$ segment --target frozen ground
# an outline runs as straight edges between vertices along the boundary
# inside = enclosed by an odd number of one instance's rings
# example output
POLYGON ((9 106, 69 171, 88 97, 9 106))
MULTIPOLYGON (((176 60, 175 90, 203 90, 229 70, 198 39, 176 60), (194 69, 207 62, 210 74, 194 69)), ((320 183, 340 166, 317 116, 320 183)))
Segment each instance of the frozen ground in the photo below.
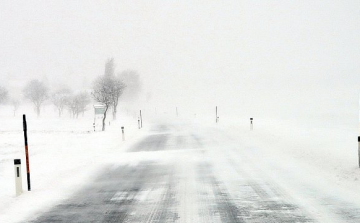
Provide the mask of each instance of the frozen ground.
MULTIPOLYGON (((29 117, 29 141, 32 181, 33 190, 15 198, 13 159, 20 158, 24 161, 21 117, 12 118, 1 116, 0 137, 0 179, 1 183, 0 198, 0 222, 48 222, 58 219, 68 222, 72 219, 77 222, 166 222, 356 222, 360 221, 359 171, 357 157, 356 128, 311 127, 288 121, 260 120, 254 119, 254 131, 249 131, 249 122, 240 120, 229 122, 223 120, 217 125, 210 119, 165 119, 153 118, 151 126, 147 121, 146 128, 138 131, 136 120, 130 117, 111 124, 106 132, 92 132, 91 117, 76 119, 47 117, 39 119, 29 117), (121 141, 120 128, 123 124, 127 132, 126 142, 121 141)), ((26 189, 26 178, 23 177, 23 188, 26 189)))

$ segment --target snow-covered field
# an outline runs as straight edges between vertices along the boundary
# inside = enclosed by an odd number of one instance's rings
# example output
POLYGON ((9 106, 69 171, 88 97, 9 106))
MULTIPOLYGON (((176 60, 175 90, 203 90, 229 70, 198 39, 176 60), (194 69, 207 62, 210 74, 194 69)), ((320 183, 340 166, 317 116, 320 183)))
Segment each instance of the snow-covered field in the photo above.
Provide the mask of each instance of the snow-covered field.
POLYGON ((332 176, 339 183, 345 183, 349 185, 359 185, 360 170, 358 164, 358 145, 357 140, 359 128, 355 122, 353 126, 325 125, 318 124, 309 126, 303 123, 288 120, 263 120, 254 120, 254 129, 251 133, 249 130, 249 121, 247 120, 240 123, 232 124, 227 123, 223 124, 220 123, 221 127, 225 132, 233 137, 239 137, 248 146, 252 148, 265 148, 270 153, 280 156, 290 157, 307 164, 332 176))
POLYGON ((0 213, 0 222, 13 222, 20 221, 26 216, 50 206, 75 191, 79 187, 83 186, 89 178, 95 174, 98 168, 127 146, 143 133, 137 129, 137 120, 130 117, 121 117, 116 121, 111 121, 105 132, 93 132, 93 116, 89 112, 84 116, 74 120, 66 115, 61 118, 56 117, 56 113, 45 114, 38 119, 31 111, 27 117, 31 180, 32 192, 27 191, 25 155, 22 121, 22 114, 11 118, 8 111, 3 110, 0 117, 0 213), (14 159, 22 159, 23 188, 24 193, 19 197, 15 197, 14 159), (125 126, 125 137, 126 141, 122 142, 121 126, 125 126))
MULTIPOLYGON (((3 111, 0 116, 0 222, 18 222, 59 202, 69 196, 92 179, 100 167, 108 163, 119 162, 132 162, 140 157, 123 153, 128 148, 150 132, 150 126, 149 120, 141 131, 137 129, 137 120, 132 117, 120 117, 116 122, 112 122, 105 132, 93 132, 92 126, 93 118, 90 113, 78 119, 72 119, 68 117, 57 118, 53 113, 37 118, 32 115, 28 115, 28 129, 32 191, 27 193, 23 134, 22 129, 22 118, 20 114, 14 117, 9 116, 3 111), (24 193, 20 196, 15 196, 13 159, 21 158, 22 162, 23 184, 24 193), (121 138, 121 126, 125 126, 126 138, 124 143, 121 138)), ((291 192, 295 190, 305 190, 296 186, 296 181, 291 178, 303 179, 331 193, 332 190, 343 193, 346 198, 350 200, 359 196, 358 189, 360 185, 357 155, 357 127, 309 127, 295 122, 274 120, 259 120, 255 118, 253 131, 249 131, 249 120, 223 119, 216 125, 211 118, 202 119, 198 117, 190 119, 176 119, 170 122, 184 126, 184 132, 189 123, 193 126, 192 131, 198 131, 200 135, 205 135, 212 139, 207 146, 225 146, 234 149, 234 155, 243 153, 239 150, 246 148, 246 155, 254 162, 258 163, 258 167, 270 177, 274 179, 291 192), (289 176, 289 182, 279 176, 272 175, 273 171, 280 167, 291 170, 297 176, 289 176), (326 178, 326 182, 321 181, 326 178)), ((297 198, 306 205, 315 205, 307 199, 297 198)), ((153 124, 162 119, 158 117, 152 119, 153 124)), ((219 173, 224 178, 232 176, 219 173)), ((218 154, 214 154, 214 160, 218 154)))

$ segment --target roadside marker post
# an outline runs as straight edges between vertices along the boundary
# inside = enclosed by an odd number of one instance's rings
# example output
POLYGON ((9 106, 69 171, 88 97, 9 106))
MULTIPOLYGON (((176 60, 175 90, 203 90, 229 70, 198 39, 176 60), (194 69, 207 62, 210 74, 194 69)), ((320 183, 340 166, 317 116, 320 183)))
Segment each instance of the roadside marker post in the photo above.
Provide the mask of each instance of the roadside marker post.
POLYGON ((359 168, 360 166, 360 136, 358 136, 358 154, 359 164, 359 168))
POLYGON ((140 117, 141 129, 143 127, 142 114, 140 109, 140 117))
POLYGON ((27 179, 28 191, 31 191, 31 187, 30 174, 29 159, 28 146, 27 131, 27 127, 26 116, 27 115, 23 114, 23 127, 24 135, 25 147, 26 163, 27 175, 27 179))
POLYGON ((253 118, 250 118, 250 129, 252 132, 253 128, 253 118))
MULTIPOLYGON (((360 134, 359 132, 358 141, 358 160, 359 164, 358 164, 360 168, 360 134)), ((358 126, 360 125, 360 93, 359 96, 359 104, 358 111, 359 113, 358 126)))
POLYGON ((125 141, 124 131, 124 127, 123 126, 121 127, 122 131, 122 141, 125 141))
POLYGON ((138 117, 138 129, 140 129, 140 119, 138 117))
POLYGON ((22 182, 21 165, 21 159, 14 159, 14 163, 15 177, 15 186, 16 196, 17 196, 21 195, 23 191, 22 188, 22 182))
POLYGON ((215 122, 216 124, 217 122, 217 105, 215 108, 215 119, 216 117, 215 122))
POLYGON ((217 107, 216 105, 216 123, 218 123, 218 117, 219 119, 217 112, 218 114, 217 107))

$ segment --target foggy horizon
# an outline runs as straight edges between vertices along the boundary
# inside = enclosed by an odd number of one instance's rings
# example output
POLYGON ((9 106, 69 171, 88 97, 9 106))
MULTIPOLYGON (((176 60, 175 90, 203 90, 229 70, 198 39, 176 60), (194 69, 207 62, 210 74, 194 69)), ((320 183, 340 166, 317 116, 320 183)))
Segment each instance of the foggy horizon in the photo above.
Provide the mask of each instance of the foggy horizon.
POLYGON ((177 106, 183 110, 190 109, 189 113, 202 113, 219 106, 225 114, 240 114, 245 116, 276 117, 320 116, 324 113, 337 116, 344 114, 351 120, 357 116, 360 64, 359 36, 360 32, 360 3, 356 1, 305 1, 299 2, 277 1, 225 1, 183 1, 179 2, 163 1, 101 1, 88 3, 69 1, 44 1, 30 2, 16 1, 10 3, 4 2, 0 3, 0 27, 1 33, 0 52, 0 83, 20 93, 27 80, 36 78, 43 81, 48 81, 53 90, 64 85, 69 85, 74 89, 88 89, 96 77, 104 73, 104 65, 107 59, 115 58, 116 73, 129 69, 138 71, 143 83, 142 99, 150 98, 149 107, 170 110, 177 106))

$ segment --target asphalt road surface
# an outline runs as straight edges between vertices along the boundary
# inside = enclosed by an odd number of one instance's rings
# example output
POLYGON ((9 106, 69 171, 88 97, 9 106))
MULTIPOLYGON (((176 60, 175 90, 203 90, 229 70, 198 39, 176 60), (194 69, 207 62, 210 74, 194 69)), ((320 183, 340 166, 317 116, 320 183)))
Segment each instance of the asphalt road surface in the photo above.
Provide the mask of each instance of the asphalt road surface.
MULTIPOLYGON (((32 223, 53 222, 199 222, 262 222, 266 223, 277 222, 360 222, 360 214, 359 207, 343 202, 330 194, 312 186, 310 182, 301 183, 302 179, 293 179, 297 175, 286 171, 292 171, 275 165, 268 168, 277 176, 288 177, 291 185, 298 191, 307 191, 299 196, 315 205, 311 206, 305 204, 284 187, 278 183, 265 171, 259 167, 257 157, 251 152, 241 151, 241 145, 233 145, 214 138, 215 133, 211 131, 207 134, 198 134, 196 130, 174 125, 160 125, 153 128, 148 135, 126 151, 146 158, 134 164, 122 165, 113 164, 105 167, 102 173, 97 176, 92 183, 77 192, 70 198, 37 217, 32 223), (149 156, 157 158, 145 159, 149 156)), ((222 138, 227 141, 232 139, 222 138)))

